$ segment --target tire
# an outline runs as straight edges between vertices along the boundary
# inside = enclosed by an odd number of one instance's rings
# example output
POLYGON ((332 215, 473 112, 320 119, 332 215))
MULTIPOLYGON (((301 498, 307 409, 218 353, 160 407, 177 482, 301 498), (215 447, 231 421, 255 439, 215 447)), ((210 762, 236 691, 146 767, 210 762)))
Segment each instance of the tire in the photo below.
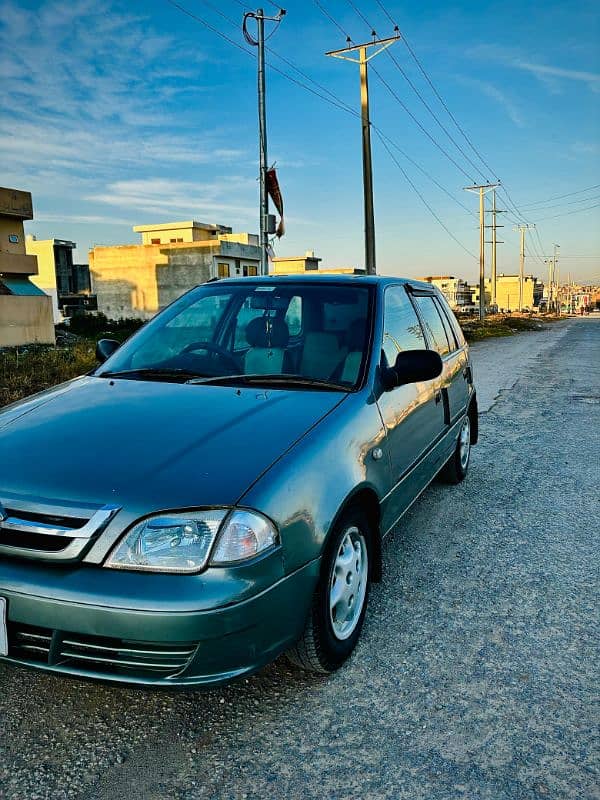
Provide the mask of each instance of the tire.
POLYGON ((348 658, 354 650, 359 638, 367 609, 370 585, 371 543, 372 531, 366 514, 359 507, 351 507, 342 514, 329 539, 322 561, 320 578, 314 594, 302 636, 293 648, 287 652, 287 657, 293 664, 313 673, 329 674, 337 670, 348 658), (331 604, 337 596, 339 601, 331 608, 331 604), (342 614, 340 610, 346 610, 347 614, 342 614))
POLYGON ((456 485, 463 481, 467 474, 470 461, 471 445, 471 422, 469 414, 466 414, 462 421, 456 446, 453 454, 441 471, 439 475, 441 480, 446 483, 456 485))

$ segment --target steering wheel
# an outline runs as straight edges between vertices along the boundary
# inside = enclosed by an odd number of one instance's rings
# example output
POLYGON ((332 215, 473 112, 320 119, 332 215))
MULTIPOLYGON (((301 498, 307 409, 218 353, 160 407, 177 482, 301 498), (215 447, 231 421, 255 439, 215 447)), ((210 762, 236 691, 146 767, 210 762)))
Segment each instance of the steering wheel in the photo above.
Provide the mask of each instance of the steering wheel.
POLYGON ((182 351, 182 354, 199 350, 205 350, 213 353, 219 356, 232 367, 235 371, 239 371, 239 364, 233 355, 227 350, 225 348, 211 342, 201 341, 189 343, 182 351))

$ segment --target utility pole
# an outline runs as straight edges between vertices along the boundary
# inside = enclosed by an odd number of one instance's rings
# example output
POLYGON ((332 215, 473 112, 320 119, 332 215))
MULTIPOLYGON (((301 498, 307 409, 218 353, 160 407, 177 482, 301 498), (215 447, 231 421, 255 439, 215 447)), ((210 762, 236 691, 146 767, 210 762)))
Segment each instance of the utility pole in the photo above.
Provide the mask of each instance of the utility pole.
POLYGON ((557 300, 558 296, 558 287, 556 287, 556 296, 555 298, 554 288, 557 281, 557 250, 560 249, 560 245, 554 243, 553 248, 553 258, 545 260, 548 265, 548 305, 547 309, 550 313, 554 304, 556 310, 558 306, 557 300))
POLYGON ((535 225, 527 224, 520 224, 513 229, 520 231, 520 258, 519 281, 519 300, 518 309, 521 313, 523 309, 524 281, 525 255, 525 236, 527 230, 535 228, 535 225))
POLYGON ((265 55, 265 21, 271 21, 279 24, 287 12, 282 8, 275 17, 265 16, 263 9, 259 8, 256 12, 248 12, 244 14, 243 23, 244 37, 248 43, 258 48, 258 106, 259 128, 260 207, 259 220, 261 259, 261 275, 267 275, 269 271, 269 235, 275 233, 275 217, 269 214, 269 203, 267 185, 268 156, 267 141, 266 106, 265 55), (257 21, 258 37, 255 41, 247 29, 247 21, 249 17, 257 21))
POLYGON ((399 35, 384 39, 377 39, 373 30, 373 41, 363 44, 353 45, 349 37, 347 47, 340 50, 328 51, 325 55, 359 64, 360 82, 363 167, 364 212, 365 258, 365 266, 367 274, 376 274, 376 256, 374 210, 370 113, 368 83, 368 62, 399 40, 399 35), (358 57, 353 57, 348 54, 358 51, 358 57), (375 52, 369 53, 371 48, 377 48, 375 52))
POLYGON ((491 290, 491 306, 497 306, 497 244, 502 244, 505 242, 497 240, 497 228, 505 226, 497 224, 497 214, 506 213, 506 211, 497 209, 496 202, 496 189, 494 188, 492 192, 492 226, 485 226, 492 229, 492 238, 491 242, 492 246, 491 290))
POLYGON ((558 255, 557 250, 560 249, 560 245, 554 243, 553 248, 553 279, 555 283, 556 289, 556 306, 557 314, 560 315, 560 307, 558 297, 559 293, 559 289, 558 264, 557 265, 558 255))
POLYGON ((479 290, 479 319, 482 321, 485 317, 485 206, 484 197, 487 191, 497 188, 500 184, 497 183, 493 184, 477 185, 465 187, 465 191, 479 192, 480 242, 480 249, 479 290))

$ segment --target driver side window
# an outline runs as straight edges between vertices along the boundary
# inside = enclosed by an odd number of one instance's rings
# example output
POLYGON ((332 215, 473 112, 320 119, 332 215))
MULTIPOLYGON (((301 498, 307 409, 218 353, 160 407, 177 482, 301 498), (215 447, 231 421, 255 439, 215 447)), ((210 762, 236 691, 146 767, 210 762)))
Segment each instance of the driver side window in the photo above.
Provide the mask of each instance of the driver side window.
POLYGON ((426 344, 419 320, 412 304, 403 286, 391 286, 386 289, 384 299, 384 331, 382 345, 382 353, 388 366, 393 366, 399 353, 409 350, 426 349, 426 344))
POLYGON ((165 324, 160 337, 152 337, 133 354, 130 367, 135 368, 151 359, 158 362, 166 361, 180 355, 188 345, 197 342, 213 342, 216 327, 224 312, 231 298, 231 294, 224 293, 201 297, 190 305, 184 308, 165 324))

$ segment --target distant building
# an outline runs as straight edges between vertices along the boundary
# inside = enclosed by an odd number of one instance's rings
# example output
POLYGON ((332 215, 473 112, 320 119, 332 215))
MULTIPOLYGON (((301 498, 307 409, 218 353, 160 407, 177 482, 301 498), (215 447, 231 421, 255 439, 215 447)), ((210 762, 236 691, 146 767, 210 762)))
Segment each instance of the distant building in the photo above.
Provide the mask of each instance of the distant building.
MULTIPOLYGON (((497 276, 496 287, 496 304, 499 310, 510 311, 518 310, 519 306, 519 275, 507 275, 501 274, 497 276)), ((543 285, 538 279, 532 275, 524 276, 523 283, 523 289, 522 308, 531 310, 535 307, 538 307, 543 294, 543 285)), ((486 287, 491 285, 490 281, 486 279, 486 287)))
POLYGON ((314 251, 310 250, 303 256, 275 257, 271 258, 273 274, 292 274, 317 271, 320 263, 323 259, 315 257, 314 251))
POLYGON ((213 278, 258 275, 261 253, 258 236, 247 233, 233 233, 230 227, 191 221, 134 226, 133 231, 141 234, 142 244, 92 248, 89 255, 92 289, 97 296, 98 310, 115 319, 134 317, 146 320, 191 288, 213 278))
POLYGON ((336 274, 365 274, 365 270, 358 269, 351 267, 323 267, 319 264, 323 259, 316 257, 313 250, 307 250, 304 256, 274 257, 271 260, 271 270, 273 274, 302 274, 308 272, 312 274, 316 272, 327 275, 336 274))
MULTIPOLYGON (((491 281, 486 278, 484 288, 485 295, 484 304, 486 309, 489 309, 491 305, 491 281)), ((472 299, 470 305, 476 307, 474 308, 479 308, 480 298, 480 290, 479 283, 472 286, 472 299)))
POLYGON ((29 192, 6 188, 0 188, 0 347, 40 343, 54 343, 55 339, 52 315, 52 299, 29 279, 37 275, 38 267, 36 256, 26 254, 23 221, 33 219, 32 197, 29 192))
POLYGON ((54 320, 55 324, 76 312, 96 309, 96 298, 91 295, 89 268, 87 264, 73 264, 73 252, 77 244, 69 240, 57 239, 38 240, 35 236, 28 235, 26 239, 26 252, 37 257, 38 263, 38 275, 31 279, 37 286, 52 297, 54 320))
MULTIPOLYGON (((517 311, 519 307, 519 275, 509 275, 499 274, 496 281, 496 306, 499 312, 510 311, 517 311)), ((523 278, 523 291, 522 308, 530 310, 538 307, 543 295, 543 284, 534 275, 528 275, 523 278)), ((488 309, 491 304, 491 279, 485 278, 485 304, 488 309)), ((473 287, 473 301, 474 306, 479 306, 479 284, 473 287)))
POLYGON ((447 300, 451 308, 455 309, 472 304, 472 296, 473 290, 465 280, 451 276, 428 276, 417 279, 422 281, 427 282, 435 286, 440 290, 447 300))

